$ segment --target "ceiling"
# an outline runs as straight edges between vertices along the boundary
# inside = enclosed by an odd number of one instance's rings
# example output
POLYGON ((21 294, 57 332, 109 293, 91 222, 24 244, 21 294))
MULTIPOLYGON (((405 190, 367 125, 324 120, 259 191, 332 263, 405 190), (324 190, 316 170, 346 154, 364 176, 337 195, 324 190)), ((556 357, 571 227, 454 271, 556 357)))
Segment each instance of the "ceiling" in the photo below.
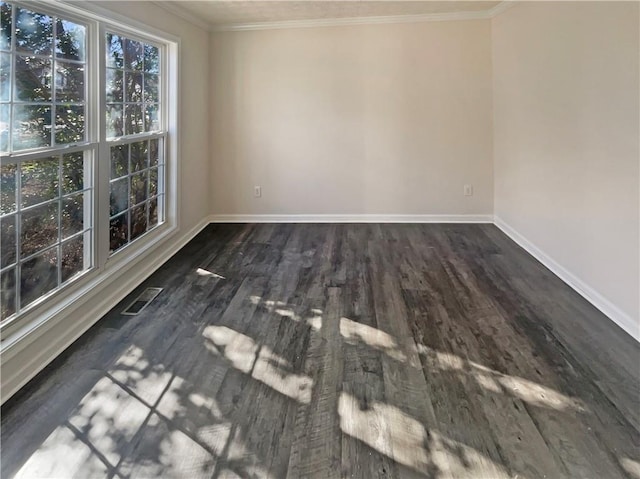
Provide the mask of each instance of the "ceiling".
POLYGON ((462 12, 482 13, 487 12, 502 2, 498 1, 370 1, 366 0, 352 1, 333 0, 329 1, 274 1, 252 0, 208 0, 206 1, 159 1, 155 3, 195 23, 213 28, 221 28, 240 25, 293 21, 327 20, 336 19, 414 15, 432 15, 455 14, 462 12))

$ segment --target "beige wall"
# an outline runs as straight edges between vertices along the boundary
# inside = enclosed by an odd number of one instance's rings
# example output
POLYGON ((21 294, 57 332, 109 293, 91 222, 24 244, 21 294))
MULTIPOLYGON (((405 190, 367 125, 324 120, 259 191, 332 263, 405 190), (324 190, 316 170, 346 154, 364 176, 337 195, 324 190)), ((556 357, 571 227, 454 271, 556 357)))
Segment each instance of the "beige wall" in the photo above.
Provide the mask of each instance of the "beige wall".
POLYGON ((334 27, 213 33, 211 47, 212 211, 218 214, 492 214, 493 203, 490 20, 334 27), (474 185, 473 197, 463 197, 463 184, 474 185), (253 198, 253 185, 262 185, 262 199, 253 198))
POLYGON ((495 214, 556 262, 615 307, 636 332, 640 329, 639 228, 639 128, 639 3, 568 3, 544 2, 519 4, 493 19, 495 194, 495 214))
POLYGON ((209 91, 209 33, 178 17, 146 2, 101 1, 91 3, 181 38, 181 48, 179 57, 181 70, 179 76, 180 93, 179 102, 180 137, 179 154, 180 202, 178 214, 181 232, 187 232, 210 214, 209 199, 210 186, 209 181, 209 91))

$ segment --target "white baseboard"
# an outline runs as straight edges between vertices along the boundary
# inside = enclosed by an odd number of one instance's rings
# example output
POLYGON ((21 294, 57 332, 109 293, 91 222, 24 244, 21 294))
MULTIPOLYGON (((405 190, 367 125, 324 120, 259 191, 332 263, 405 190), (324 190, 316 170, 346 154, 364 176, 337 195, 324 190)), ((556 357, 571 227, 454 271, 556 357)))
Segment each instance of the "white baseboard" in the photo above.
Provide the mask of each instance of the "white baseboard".
POLYGON ((496 216, 494 219, 494 224, 516 243, 524 249, 563 281, 619 326, 636 340, 640 342, 640 328, 637 322, 604 297, 594 289, 565 268, 503 220, 496 216))
POLYGON ((149 252, 154 254, 142 255, 131 262, 131 267, 124 270, 117 270, 107 279, 100 283, 100 287, 82 297, 80 306, 74 305, 75 309, 70 312, 66 310, 49 319, 39 327, 30 331, 8 347, 3 348, 0 355, 1 365, 1 389, 0 404, 7 400, 108 312, 192 239, 212 221, 208 216, 189 231, 177 238, 173 234, 149 252))
POLYGON ((211 221, 217 223, 493 223, 493 216, 489 214, 461 215, 431 215, 417 214, 413 215, 393 214, 321 214, 275 215, 271 214, 257 215, 231 214, 221 214, 211 216, 211 221))

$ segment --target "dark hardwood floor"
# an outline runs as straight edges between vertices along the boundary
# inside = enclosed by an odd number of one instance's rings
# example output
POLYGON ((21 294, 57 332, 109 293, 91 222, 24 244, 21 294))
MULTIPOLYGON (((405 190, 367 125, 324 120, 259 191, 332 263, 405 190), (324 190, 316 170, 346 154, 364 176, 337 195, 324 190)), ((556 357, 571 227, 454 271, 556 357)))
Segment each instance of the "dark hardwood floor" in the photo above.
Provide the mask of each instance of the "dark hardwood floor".
POLYGON ((252 478, 347 477, 374 478, 640 478, 640 346, 621 330, 492 225, 366 225, 304 224, 220 225, 209 226, 2 408, 1 478, 19 477, 252 478), (145 286, 165 287, 159 297, 137 317, 118 314, 145 286))

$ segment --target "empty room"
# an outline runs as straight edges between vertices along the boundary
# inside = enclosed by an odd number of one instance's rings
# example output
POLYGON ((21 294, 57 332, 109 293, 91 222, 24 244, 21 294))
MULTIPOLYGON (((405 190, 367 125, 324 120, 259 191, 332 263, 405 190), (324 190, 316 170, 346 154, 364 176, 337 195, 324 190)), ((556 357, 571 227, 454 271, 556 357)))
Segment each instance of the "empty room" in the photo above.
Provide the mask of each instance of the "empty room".
POLYGON ((273 1, 251 0, 159 1, 1 1, 0 6, 0 478, 103 478, 268 479, 325 478, 531 479, 546 478, 640 479, 640 1, 273 1))

